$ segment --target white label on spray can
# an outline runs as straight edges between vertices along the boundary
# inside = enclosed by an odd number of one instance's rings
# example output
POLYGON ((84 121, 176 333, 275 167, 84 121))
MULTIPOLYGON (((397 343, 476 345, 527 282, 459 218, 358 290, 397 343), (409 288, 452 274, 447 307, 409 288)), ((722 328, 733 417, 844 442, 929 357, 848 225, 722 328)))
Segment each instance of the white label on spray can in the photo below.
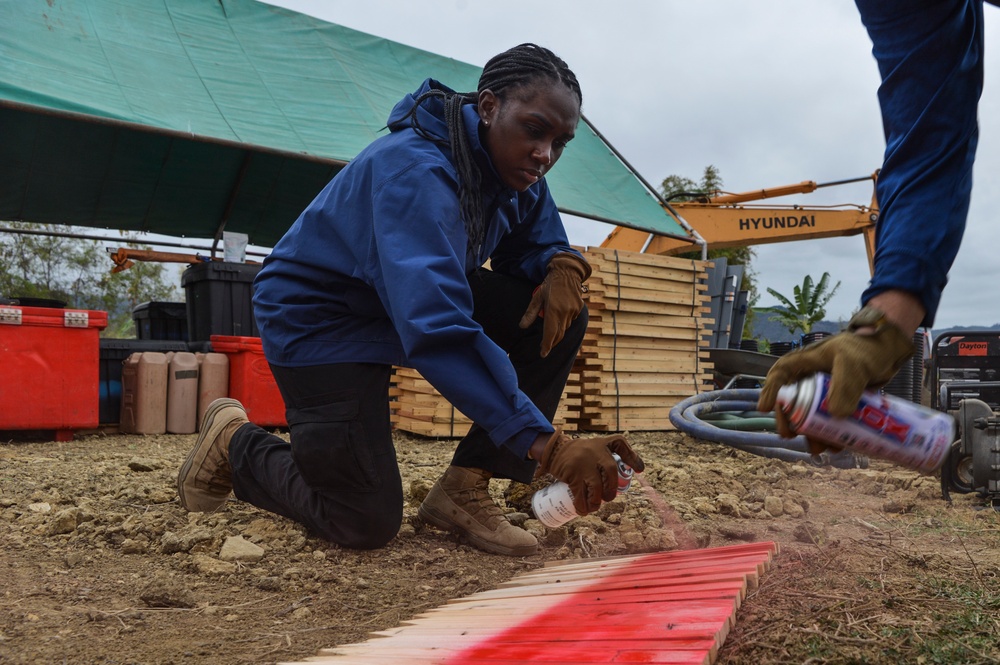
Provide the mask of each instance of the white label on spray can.
MULTIPOLYGON (((556 528, 566 523, 578 515, 573 504, 573 497, 569 486, 564 482, 558 481, 536 492, 532 498, 532 509, 537 519, 548 528, 556 528)), ((624 493, 630 486, 634 471, 623 462, 617 454, 612 453, 618 468, 618 493, 624 493)))
POLYGON ((564 482, 558 481, 536 492, 532 498, 532 509, 537 519, 548 528, 557 528, 577 516, 573 503, 572 494, 568 485, 564 482))

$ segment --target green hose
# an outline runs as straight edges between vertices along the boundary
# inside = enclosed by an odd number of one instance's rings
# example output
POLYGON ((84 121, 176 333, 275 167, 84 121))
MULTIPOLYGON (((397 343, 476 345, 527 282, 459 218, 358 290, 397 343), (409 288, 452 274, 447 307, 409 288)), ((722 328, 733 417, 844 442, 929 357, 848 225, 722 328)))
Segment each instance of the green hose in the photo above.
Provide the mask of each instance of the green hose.
POLYGON ((742 431, 766 431, 773 432, 777 430, 775 416, 753 411, 744 411, 742 412, 726 412, 707 414, 701 419, 717 427, 729 430, 742 431))

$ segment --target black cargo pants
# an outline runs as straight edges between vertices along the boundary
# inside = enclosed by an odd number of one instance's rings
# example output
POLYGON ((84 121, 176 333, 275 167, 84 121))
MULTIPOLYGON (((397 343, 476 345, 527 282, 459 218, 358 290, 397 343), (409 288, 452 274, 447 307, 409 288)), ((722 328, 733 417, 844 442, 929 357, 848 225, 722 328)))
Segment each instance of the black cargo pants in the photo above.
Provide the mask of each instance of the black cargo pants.
MULTIPOLYGON (((243 425, 231 439, 229 450, 235 497, 304 524, 314 533, 344 547, 369 549, 383 546, 396 535, 402 520, 403 491, 391 435, 388 395, 391 366, 375 364, 345 363, 301 368, 271 367, 285 404, 291 444, 253 424, 243 425)), ((474 317, 486 334, 508 353, 518 377, 519 387, 551 422, 588 325, 586 308, 547 357, 541 359, 542 320, 523 331, 518 326, 536 284, 481 269, 470 276, 475 306, 474 317)), ((499 477, 531 482, 536 462, 518 458, 505 447, 494 444, 484 429, 475 424, 457 446, 452 463, 458 466, 483 468, 499 477)))

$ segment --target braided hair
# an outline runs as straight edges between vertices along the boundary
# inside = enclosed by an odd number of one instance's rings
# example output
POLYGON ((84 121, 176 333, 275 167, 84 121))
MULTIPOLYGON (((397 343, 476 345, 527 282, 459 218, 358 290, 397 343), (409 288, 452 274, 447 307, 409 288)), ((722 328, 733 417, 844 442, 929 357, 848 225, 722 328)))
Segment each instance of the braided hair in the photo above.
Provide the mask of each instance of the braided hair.
POLYGON ((540 79, 547 79, 564 85, 571 90, 582 104, 582 92, 576 77, 564 61, 548 49, 531 43, 523 43, 495 56, 486 63, 475 93, 452 93, 439 90, 428 91, 419 97, 410 113, 411 126, 425 138, 437 140, 419 126, 415 109, 425 100, 432 97, 443 98, 445 119, 448 129, 448 144, 452 152, 459 178, 459 200, 462 217, 469 239, 469 248, 478 256, 485 234, 486 221, 480 189, 482 180, 481 171, 473 156, 461 109, 464 104, 477 103, 481 92, 488 89, 502 100, 517 88, 531 84, 540 79))

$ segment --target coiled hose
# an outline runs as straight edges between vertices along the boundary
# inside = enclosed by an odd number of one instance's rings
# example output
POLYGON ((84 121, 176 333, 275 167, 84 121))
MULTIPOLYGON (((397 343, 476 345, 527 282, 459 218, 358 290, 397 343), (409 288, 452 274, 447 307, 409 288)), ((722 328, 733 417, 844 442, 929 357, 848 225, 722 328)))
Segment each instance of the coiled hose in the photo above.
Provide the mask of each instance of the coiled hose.
POLYGON ((806 438, 801 435, 791 439, 782 438, 777 434, 774 415, 762 413, 756 410, 760 389, 729 389, 702 393, 686 399, 674 406, 669 413, 669 419, 679 430, 697 438, 724 444, 757 455, 792 462, 804 461, 813 464, 829 464, 841 468, 853 468, 865 465, 850 452, 842 452, 833 454, 813 455, 809 452, 806 438))

